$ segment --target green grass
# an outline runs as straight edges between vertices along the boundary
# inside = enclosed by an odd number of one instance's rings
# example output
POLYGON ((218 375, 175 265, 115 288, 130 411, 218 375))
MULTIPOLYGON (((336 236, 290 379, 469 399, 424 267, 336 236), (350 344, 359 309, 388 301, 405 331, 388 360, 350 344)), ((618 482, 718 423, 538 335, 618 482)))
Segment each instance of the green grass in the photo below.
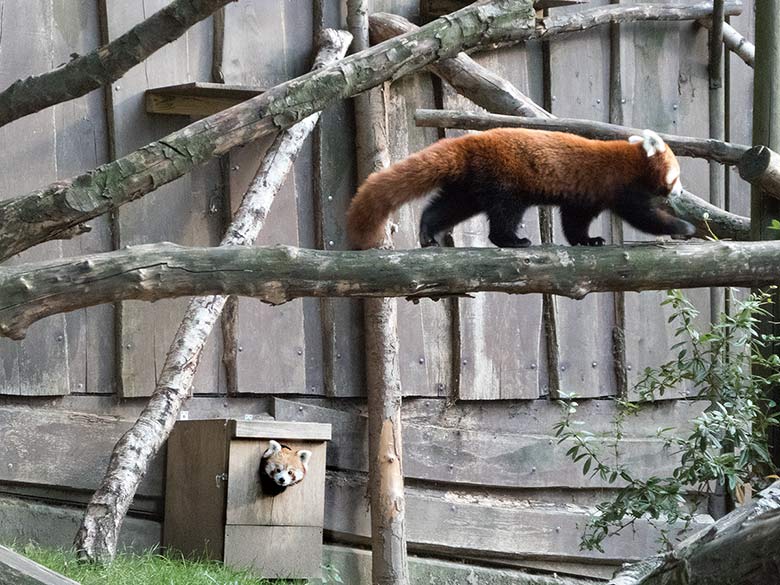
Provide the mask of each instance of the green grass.
POLYGON ((114 562, 108 566, 101 566, 78 563, 72 551, 47 549, 31 544, 23 546, 10 545, 14 550, 43 565, 84 585, 282 585, 293 582, 285 581, 260 579, 245 571, 234 570, 216 561, 191 561, 150 553, 138 555, 134 554, 118 554, 114 562))

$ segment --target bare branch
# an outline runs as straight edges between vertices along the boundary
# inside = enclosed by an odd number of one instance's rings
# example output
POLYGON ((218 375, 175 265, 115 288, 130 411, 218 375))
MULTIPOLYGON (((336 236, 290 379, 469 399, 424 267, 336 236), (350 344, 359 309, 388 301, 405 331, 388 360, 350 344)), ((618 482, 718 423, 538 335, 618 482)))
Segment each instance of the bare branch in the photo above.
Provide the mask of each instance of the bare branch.
MULTIPOLYGON (((723 42, 728 49, 733 52, 749 66, 754 68, 755 62, 755 45, 751 43, 730 24, 723 22, 723 42)), ((697 21, 703 26, 709 29, 712 27, 712 20, 707 18, 697 21)))
POLYGON ((133 67, 143 61, 156 51, 180 37, 191 27, 233 0, 174 0, 167 6, 132 28, 114 41, 83 56, 76 56, 66 64, 52 71, 17 81, 0 93, 0 126, 53 105, 82 96, 102 86, 117 80, 133 67))
POLYGON ((777 283, 780 260, 780 241, 759 242, 653 243, 598 248, 549 246, 520 249, 441 249, 345 251, 323 251, 284 246, 260 248, 190 248, 167 244, 138 246, 118 251, 0 269, 0 335, 20 339, 29 325, 49 315, 120 300, 155 300, 189 295, 234 294, 254 297, 275 305, 301 297, 439 297, 485 291, 513 293, 549 293, 579 299, 592 292, 656 290, 716 286, 763 286, 777 283))
MULTIPOLYGON (((418 109, 415 115, 417 126, 482 130, 501 127, 515 127, 567 132, 594 139, 609 140, 624 140, 633 135, 641 134, 642 130, 603 122, 569 118, 544 119, 533 117, 523 117, 481 113, 468 113, 451 110, 438 110, 418 109)), ((717 140, 665 134, 659 134, 678 156, 696 157, 732 165, 738 164, 743 156, 752 147, 717 140)))

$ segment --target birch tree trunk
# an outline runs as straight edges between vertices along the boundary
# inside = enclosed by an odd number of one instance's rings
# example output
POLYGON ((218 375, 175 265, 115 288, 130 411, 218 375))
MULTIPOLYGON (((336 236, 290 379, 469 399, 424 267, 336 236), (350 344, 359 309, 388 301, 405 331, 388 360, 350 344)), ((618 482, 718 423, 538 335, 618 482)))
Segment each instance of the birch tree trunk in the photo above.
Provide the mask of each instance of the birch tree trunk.
MULTIPOLYGON (((369 494, 371 505, 372 559, 372 581, 374 585, 409 585, 406 543, 404 483, 402 459, 401 414, 402 392, 400 381, 399 342, 397 332, 397 301, 393 298, 376 298, 364 300, 364 316, 369 438, 369 494)), ((388 166, 390 161, 386 134, 387 130, 383 88, 378 87, 355 97, 356 143, 358 182, 362 182, 372 173, 388 166)), ((347 0, 348 26, 355 39, 353 45, 356 52, 369 49, 369 0, 347 0)), ((392 241, 386 228, 385 240, 376 244, 387 249, 392 249, 392 241)))
MULTIPOLYGON (((96 562, 110 561, 114 558, 120 528, 137 489, 148 468, 149 463, 163 445, 173 427, 183 403, 190 395, 192 383, 204 346, 226 303, 228 296, 212 295, 193 299, 172 342, 154 392, 136 422, 117 443, 111 456, 106 474, 90 502, 74 542, 80 559, 96 562)), ((224 247, 252 245, 261 230, 276 195, 283 184, 304 142, 320 118, 318 112, 280 133, 267 152, 263 161, 220 245, 224 247)), ((319 53, 313 69, 318 69, 337 61, 345 55, 352 36, 345 32, 326 29, 321 33, 319 53)))

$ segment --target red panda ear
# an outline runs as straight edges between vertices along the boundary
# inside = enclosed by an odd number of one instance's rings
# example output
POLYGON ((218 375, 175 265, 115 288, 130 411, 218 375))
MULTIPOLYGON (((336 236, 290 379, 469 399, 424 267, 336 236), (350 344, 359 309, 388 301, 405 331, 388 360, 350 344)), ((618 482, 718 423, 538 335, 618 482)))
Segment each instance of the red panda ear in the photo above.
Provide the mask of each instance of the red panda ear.
POLYGON ((297 454, 301 461, 305 469, 308 470, 308 463, 311 457, 312 453, 308 450, 301 450, 297 452, 297 454))
POLYGON ((263 453, 262 458, 267 458, 281 451, 282 447, 277 441, 271 440, 269 442, 269 446, 265 452, 263 453))

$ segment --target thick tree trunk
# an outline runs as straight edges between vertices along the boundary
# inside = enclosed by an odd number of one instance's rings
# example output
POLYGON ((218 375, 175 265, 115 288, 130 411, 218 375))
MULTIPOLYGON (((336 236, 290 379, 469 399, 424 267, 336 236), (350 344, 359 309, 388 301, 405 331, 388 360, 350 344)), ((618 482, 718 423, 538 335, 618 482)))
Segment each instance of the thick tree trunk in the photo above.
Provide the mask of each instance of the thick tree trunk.
POLYGON ((127 300, 154 300, 184 296, 215 294, 235 294, 254 297, 275 305, 302 297, 385 297, 434 298, 485 291, 513 293, 549 293, 579 299, 592 292, 658 290, 715 286, 763 286, 777 283, 780 263, 780 241, 681 243, 667 241, 624 246, 586 247, 544 246, 521 249, 487 248, 345 251, 323 251, 284 246, 257 248, 189 248, 168 244, 135 246, 119 251, 0 269, 0 336, 21 339, 29 325, 46 316, 108 302, 127 300))
MULTIPOLYGON (((402 463, 401 416, 402 391, 400 381, 399 344, 397 332, 397 300, 392 298, 373 298, 364 301, 364 318, 369 437, 369 495, 371 504, 372 580, 373 585, 409 585, 406 543, 404 483, 402 463)), ((376 88, 355 97, 356 145, 358 182, 362 182, 372 173, 388 166, 390 162, 386 133, 386 115, 382 88, 376 88)), ((354 38, 354 50, 361 51, 369 49, 369 35, 368 0, 348 0, 348 27, 354 38)), ((386 249, 392 249, 392 242, 386 229, 385 241, 376 243, 386 249)))
MULTIPOLYGON (((539 106, 510 83, 481 66, 462 52, 454 58, 442 60, 431 65, 429 69, 450 84, 459 93, 485 109, 496 114, 521 115, 529 118, 555 120, 554 116, 539 106)), ((750 220, 715 207, 689 192, 670 201, 670 208, 676 215, 695 224, 701 237, 715 236, 722 239, 744 240, 749 239, 750 220)), ((416 26, 400 16, 378 13, 370 17, 372 41, 381 42, 394 36, 417 30, 416 26)), ((710 152, 715 156, 723 158, 736 156, 740 146, 726 143, 712 145, 708 140, 698 145, 699 151, 710 152)), ((620 128, 611 124, 610 128, 620 128)))
POLYGON ((0 126, 53 105, 82 96, 102 86, 117 80, 133 67, 164 46, 180 37, 191 27, 233 0, 174 0, 167 6, 132 28, 114 41, 83 56, 76 56, 65 65, 50 72, 19 80, 0 93, 0 126))
POLYGON ((695 534, 683 542, 671 553, 646 559, 623 570, 610 581, 607 585, 713 585, 717 584, 742 585, 766 585, 777 583, 780 563, 780 548, 777 544, 780 539, 780 481, 765 490, 749 505, 739 509, 718 520, 714 525, 695 534))
POLYGON ((233 147, 251 142, 262 136, 287 128, 338 99, 356 95, 387 80, 395 79, 424 67, 437 59, 449 57, 481 43, 516 42, 529 38, 533 32, 534 12, 531 0, 482 0, 454 14, 432 22, 416 31, 351 56, 331 65, 279 85, 252 99, 194 123, 119 159, 73 179, 58 182, 35 192, 0 202, 0 260, 6 259, 36 244, 61 237, 66 230, 136 199, 189 172, 194 166, 225 153, 233 147))
MULTIPOLYGON (((75 546, 81 559, 100 562, 112 559, 116 551, 117 537, 128 508, 152 458, 156 455, 171 431, 184 401, 189 397, 193 379, 205 344, 225 305, 228 296, 215 295, 193 298, 172 343, 153 395, 137 421, 118 442, 112 454, 106 475, 90 501, 75 540, 75 546)), ((269 149, 220 245, 224 247, 251 245, 261 230, 276 194, 282 186, 304 142, 318 121, 319 114, 314 114, 279 134, 269 149)), ((324 30, 320 42, 320 52, 313 67, 317 69, 339 60, 345 55, 352 36, 342 31, 324 30)))

